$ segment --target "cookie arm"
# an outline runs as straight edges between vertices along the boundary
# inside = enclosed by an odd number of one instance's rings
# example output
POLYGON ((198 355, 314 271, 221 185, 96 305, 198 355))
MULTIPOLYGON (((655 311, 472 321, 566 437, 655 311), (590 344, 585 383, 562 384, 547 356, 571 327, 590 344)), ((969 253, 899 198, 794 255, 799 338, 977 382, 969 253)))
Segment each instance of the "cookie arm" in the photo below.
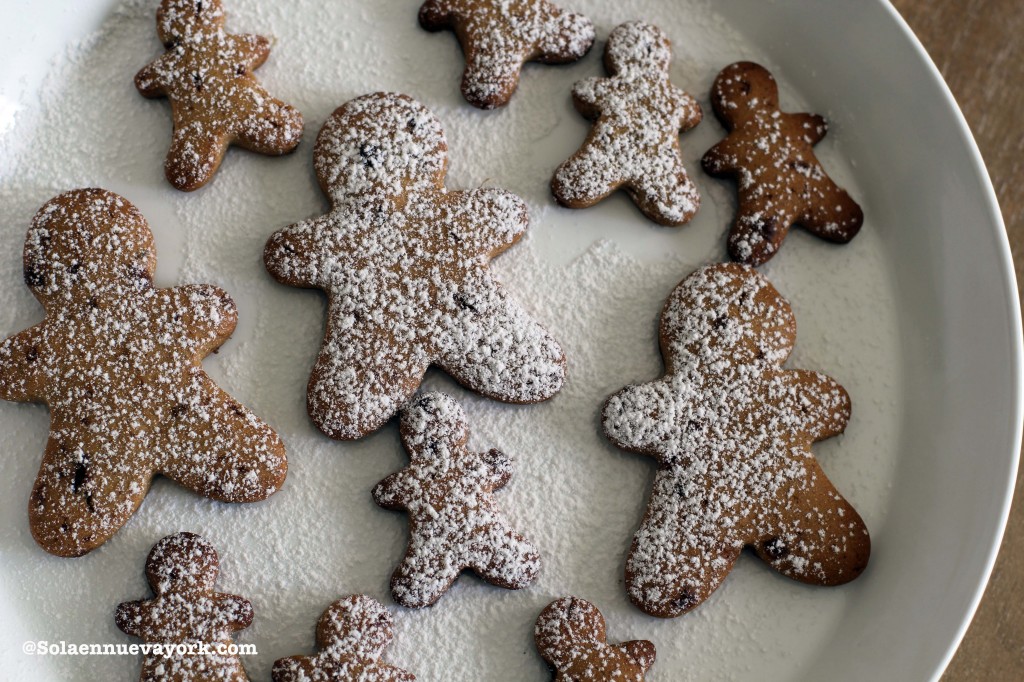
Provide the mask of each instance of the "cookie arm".
POLYGON ((614 444, 621 448, 662 459, 665 448, 670 446, 670 438, 676 428, 672 418, 675 411, 673 390, 666 380, 629 386, 607 399, 602 415, 602 422, 605 435, 614 444))
POLYGON ((795 114, 786 114, 794 124, 802 131, 804 140, 809 144, 814 145, 821 141, 826 136, 828 129, 827 121, 821 116, 816 114, 802 113, 795 114))
POLYGON ((318 671, 316 664, 316 657, 310 656, 294 656, 276 660, 273 665, 272 672, 272 682, 301 682, 305 680, 313 680, 318 671))
POLYGON ((796 412, 801 422, 802 430, 810 436, 812 442, 823 440, 842 433, 850 420, 852 405, 848 393, 838 382, 824 374, 808 370, 792 370, 785 373, 787 385, 795 392, 796 412))
POLYGON ((496 256, 516 243, 524 234, 529 223, 529 210, 525 202, 517 196, 507 191, 498 189, 479 189, 448 193, 449 202, 445 205, 447 224, 451 225, 447 237, 468 253, 485 255, 490 258, 496 256))
POLYGON ((652 642, 645 640, 635 640, 625 642, 619 645, 627 654, 631 658, 645 671, 649 669, 654 663, 656 659, 656 650, 655 646, 652 642))
POLYGON ((428 0, 422 4, 419 11, 418 18, 421 25, 424 29, 431 31, 438 31, 447 28, 452 25, 453 17, 452 8, 450 0, 428 0))
POLYGON ((271 51, 271 43, 265 36, 252 34, 232 35, 232 42, 241 57, 241 64, 251 72, 257 69, 265 63, 271 51))
POLYGON ((706 152, 702 158, 701 163, 706 173, 713 176, 723 176, 733 173, 738 169, 737 162, 738 158, 735 147, 730 137, 726 137, 706 152))
POLYGON ((144 97, 151 98, 158 98, 166 95, 166 86, 161 77, 162 70, 161 68, 164 57, 161 57, 144 67, 135 75, 134 82, 137 89, 144 97))
POLYGON ((218 593, 215 597, 222 618, 228 630, 234 632, 246 629, 251 625, 254 617, 254 611, 250 601, 237 595, 222 593, 218 593))
POLYGON ((408 469, 404 469, 385 478, 374 487, 372 495, 376 504, 384 508, 394 510, 406 510, 406 500, 413 495, 412 484, 414 478, 412 472, 408 469))
POLYGON ((594 77, 577 82, 574 86, 572 92, 574 105, 578 112, 589 120, 594 121, 600 116, 602 108, 601 104, 608 89, 607 79, 594 77))
POLYGON ((7 339, 0 346, 0 399, 19 402, 36 402, 44 399, 44 374, 42 366, 42 360, 39 356, 42 345, 43 335, 40 327, 33 327, 7 339))
POLYGON ((191 343, 192 351, 201 357, 206 355, 220 347, 232 335, 237 323, 237 309, 231 297, 224 290, 208 285, 185 285, 167 291, 167 298, 159 298, 157 305, 166 304, 167 310, 156 310, 157 315, 170 315, 176 327, 191 343))
POLYGON ((703 115, 701 107, 698 101, 688 93, 679 88, 672 86, 672 93, 674 109, 678 117, 677 123, 681 132, 685 132, 695 127, 702 121, 703 115))
POLYGON ((331 245, 326 238, 334 229, 326 215, 319 218, 291 225, 276 232, 268 239, 264 251, 264 263, 267 270, 277 281, 288 286, 304 288, 317 288, 329 274, 321 269, 322 259, 329 253, 331 245))
POLYGON ((115 624, 124 633, 137 638, 143 638, 145 626, 144 620, 145 602, 141 601, 132 601, 119 604, 115 612, 115 624))
POLYGON ((513 474, 514 468, 513 459, 503 452, 497 449, 492 449, 487 452, 482 454, 481 457, 486 467, 488 476, 488 481, 492 491, 501 489, 509 482, 513 474))

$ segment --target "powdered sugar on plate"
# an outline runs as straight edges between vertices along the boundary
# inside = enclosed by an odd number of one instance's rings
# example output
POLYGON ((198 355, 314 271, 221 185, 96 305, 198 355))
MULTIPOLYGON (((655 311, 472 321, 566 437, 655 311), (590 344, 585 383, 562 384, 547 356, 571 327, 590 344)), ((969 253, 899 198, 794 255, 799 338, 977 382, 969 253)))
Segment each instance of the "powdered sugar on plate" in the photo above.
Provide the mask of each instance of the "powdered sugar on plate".
MULTIPOLYGON (((154 231, 160 260, 158 286, 201 281, 223 287, 239 304, 239 327, 223 353, 203 364, 219 384, 277 429, 288 447, 290 471, 282 490, 265 503, 234 506, 211 503, 159 480, 138 513, 114 539, 82 560, 47 557, 29 536, 25 505, 48 430, 45 408, 0 403, 4 492, 0 507, 6 612, 19 621, 0 641, 3 652, 15 652, 25 639, 129 642, 112 621, 116 603, 147 593, 141 566, 153 542, 175 531, 199 531, 217 547, 223 561, 219 589, 246 595, 256 611, 253 625, 236 637, 260 650, 243 661, 253 680, 268 680, 273 659, 309 649, 311 627, 325 607, 344 594, 368 594, 393 607, 396 640, 386 659, 426 680, 549 679, 532 641, 534 619, 551 599, 572 593, 598 604, 609 622, 609 640, 650 639, 659 650, 648 680, 791 679, 832 637, 862 591, 872 589, 872 571, 846 588, 821 589, 786 581, 751 557, 742 557, 728 582, 698 610, 674 621, 655 620, 630 606, 622 583, 625 558, 654 474, 653 461, 615 449, 599 432, 602 401, 625 385, 661 376, 656 317, 673 287, 701 263, 724 258, 726 232, 734 217, 734 187, 699 172, 699 156, 723 135, 710 119, 686 135, 683 160, 705 199, 698 217, 683 231, 652 227, 623 195, 575 212, 556 207, 548 189, 553 170, 579 147, 590 125, 573 110, 570 93, 576 80, 605 75, 599 55, 610 29, 635 18, 660 26, 674 42, 672 81, 707 105, 711 81, 725 63, 753 58, 774 71, 791 110, 810 110, 769 58, 717 18, 709 2, 566 0, 563 5, 593 19, 599 40, 589 57, 566 67, 529 66, 508 108, 484 113, 466 104, 457 88, 463 63, 458 45, 417 27, 418 2, 227 2, 227 29, 276 37, 273 53, 259 73, 266 88, 305 113, 309 137, 292 156, 272 159, 231 149, 215 180, 196 194, 182 195, 165 183, 162 164, 171 130, 166 104, 140 98, 131 77, 163 50, 152 29, 157 2, 128 1, 53 67, 41 102, 28 104, 0 150, 0 334, 11 334, 39 321, 43 313, 22 282, 21 248, 32 214, 51 197, 74 186, 101 186, 124 195, 142 209, 154 231), (512 593, 464 576, 435 607, 415 612, 393 606, 387 583, 407 544, 406 520, 375 505, 369 492, 380 479, 407 464, 394 424, 358 443, 336 443, 322 436, 306 415, 305 386, 323 335, 324 304, 316 295, 278 285, 261 266, 264 241, 277 229, 328 211, 312 168, 312 137, 338 104, 379 89, 408 93, 428 106, 445 126, 450 152, 449 188, 503 187, 527 200, 532 214, 528 237, 492 263, 497 276, 561 344, 569 361, 567 384, 556 398, 539 406, 508 406, 471 395, 440 374, 429 374, 425 387, 443 389, 461 400, 472 428, 470 449, 499 448, 517 460, 516 476, 499 495, 511 524, 538 547, 545 564, 536 584, 512 593)), ((900 445, 904 376, 891 265, 866 196, 867 224, 856 242, 838 249, 795 230, 783 254, 762 270, 793 306, 800 334, 789 366, 820 370, 837 379, 853 397, 853 418, 845 435, 814 447, 826 474, 857 508, 884 552, 889 487, 900 445)), ((142 660, 107 657, 29 657, 18 654, 4 673, 20 679, 132 679, 142 660)), ((839 125, 816 150, 838 183, 860 198, 839 125)))

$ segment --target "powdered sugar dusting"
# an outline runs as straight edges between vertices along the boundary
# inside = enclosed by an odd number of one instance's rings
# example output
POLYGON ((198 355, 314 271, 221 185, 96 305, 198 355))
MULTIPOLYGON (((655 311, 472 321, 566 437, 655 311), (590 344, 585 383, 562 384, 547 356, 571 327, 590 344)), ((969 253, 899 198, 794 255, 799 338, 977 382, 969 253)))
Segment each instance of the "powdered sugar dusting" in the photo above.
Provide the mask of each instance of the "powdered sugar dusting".
POLYGON ((497 449, 477 454, 466 449, 469 432, 464 412, 454 399, 442 393, 428 393, 418 399, 402 413, 401 426, 403 443, 411 459, 410 466, 384 480, 374 488, 373 498, 382 507, 407 510, 410 520, 410 542, 405 558, 392 577, 391 587, 394 598, 405 607, 418 608, 432 605, 445 593, 463 570, 471 569, 490 583, 511 589, 521 589, 536 581, 542 562, 536 548, 510 526, 495 504, 492 494, 507 485, 513 474, 512 458, 497 449))
POLYGON ((329 298, 327 333, 308 388, 309 415, 326 434, 339 439, 356 439, 375 431, 411 397, 431 363, 443 367, 466 387, 505 402, 528 403, 549 399, 563 384, 565 359, 559 346, 488 274, 488 261, 521 239, 529 219, 525 204, 509 192, 487 189, 450 193, 444 185, 448 149, 439 121, 420 104, 405 96, 382 93, 356 99, 337 110, 318 135, 315 163, 321 187, 332 198, 333 210, 328 215, 280 230, 267 243, 264 260, 270 273, 285 285, 322 288, 329 298))
MULTIPOLYGON (((413 611, 393 605, 388 578, 408 548, 407 519, 375 506, 369 491, 386 475, 409 464, 393 424, 360 442, 340 443, 324 438, 310 423, 303 396, 324 330, 325 306, 315 295, 279 285, 262 269, 261 256, 267 236, 298 218, 320 216, 330 208, 314 177, 312 135, 289 157, 228 153, 215 181, 187 196, 168 186, 161 170, 170 128, 168 107, 140 98, 130 78, 158 47, 153 32, 154 1, 131 0, 54 68, 41 105, 34 102, 1 144, 0 173, 0 335, 38 323, 42 312, 21 279, 24 229, 43 202, 69 187, 99 185, 116 190, 141 208, 153 226, 160 259, 157 283, 211 282, 232 293, 240 312, 236 334, 203 367, 236 398, 269 421, 289 445, 289 479, 267 503, 222 506, 159 480, 132 521, 100 550, 73 562, 41 553, 26 529, 25 494, 35 477, 48 426, 46 410, 0 403, 5 450, 0 469, 11 493, 0 497, 6 611, 12 629, 0 631, 7 673, 17 679, 134 679, 141 661, 130 657, 27 657, 16 653, 26 637, 131 643, 111 622, 112 602, 147 593, 140 563, 157 539, 177 530, 198 530, 218 547, 223 585, 251 599, 256 616, 235 641, 257 645, 260 654, 242 657, 252 680, 267 682, 274 660, 310 650, 312 627, 327 605, 347 593, 369 594, 392 608, 396 637, 385 657, 423 680, 548 679, 549 674, 533 643, 535 618, 552 599, 574 593, 602 607, 613 639, 642 638, 658 644, 658 660, 647 679, 706 680, 793 679, 794 665, 827 652, 869 616, 856 611, 867 591, 879 588, 872 573, 844 588, 823 591, 783 580, 754 558, 742 558, 722 588, 700 609, 674 622, 651 618, 630 605, 621 580, 630 540, 641 519, 656 465, 608 444, 598 420, 601 403, 622 386, 661 375, 656 321, 668 292, 702 263, 723 259, 726 228, 735 215, 735 187, 693 173, 705 202, 684 231, 641 226, 627 197, 610 196, 598 211, 570 211, 555 207, 549 191, 552 171, 576 150, 591 126, 574 111, 569 93, 575 81, 606 75, 596 51, 576 64, 555 68, 527 66, 518 94, 505 109, 483 115, 466 104, 458 88, 459 46, 416 25, 417 0, 391 3, 230 0, 229 26, 275 37, 274 55, 258 72, 267 89, 302 109, 315 132, 340 103, 382 88, 412 94, 443 120, 450 149, 450 187, 506 187, 530 205, 531 228, 513 251, 493 261, 491 269, 560 342, 570 362, 567 383, 550 403, 512 407, 466 392, 442 374, 429 371, 423 388, 444 390, 462 403, 473 431, 467 447, 479 452, 495 445, 516 456, 516 479, 497 495, 511 525, 537 545, 545 564, 535 584, 520 591, 501 590, 466 574, 433 608, 413 611)), ((886 542, 886 517, 903 431, 905 366, 899 341, 920 318, 900 305, 882 230, 869 229, 841 253, 797 230, 788 239, 788 254, 763 269, 792 304, 801 328, 792 366, 826 370, 849 390, 857 411, 845 433, 814 448, 827 475, 858 508, 875 537, 886 542)), ((711 82, 723 65, 744 57, 775 67, 767 54, 718 18, 709 2, 650 0, 564 2, 594 20, 600 37, 631 17, 659 25, 674 41, 672 81, 708 105, 711 82)), ((831 174, 852 192, 857 190, 841 125, 815 149, 831 174)), ((707 120, 683 138, 684 165, 695 169, 701 152, 722 138, 717 121, 707 120)), ((773 67, 792 110, 814 110, 786 84, 788 73, 773 67)))

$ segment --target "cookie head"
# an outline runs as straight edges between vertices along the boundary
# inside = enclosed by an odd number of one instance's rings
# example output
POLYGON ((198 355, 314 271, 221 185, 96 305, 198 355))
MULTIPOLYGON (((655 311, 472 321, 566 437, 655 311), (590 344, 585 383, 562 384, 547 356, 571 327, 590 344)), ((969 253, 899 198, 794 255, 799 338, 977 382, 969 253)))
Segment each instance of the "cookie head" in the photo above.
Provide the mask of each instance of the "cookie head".
POLYGON ((317 629, 318 642, 322 648, 341 645, 343 649, 367 658, 375 659, 380 658, 393 639, 392 618, 385 607, 376 600, 365 596, 352 596, 335 602, 321 617, 317 629))
POLYGON ((325 124, 318 137, 314 154, 316 171, 323 191, 336 202, 342 203, 362 198, 379 200, 382 196, 395 200, 403 198, 407 192, 442 185, 447 167, 447 145, 441 123, 426 107, 405 95, 386 93, 376 93, 352 100, 335 111, 325 124))
POLYGON ((763 67, 753 62, 737 62, 723 69, 716 78, 712 88, 712 103, 716 113, 727 125, 733 126, 752 117, 759 111, 777 111, 779 107, 779 96, 777 83, 771 73, 763 67))
POLYGON ((121 292, 149 286, 156 268, 156 256, 152 233, 141 213, 128 201, 113 193, 98 189, 84 189, 68 192, 52 199, 38 211, 27 234, 24 252, 24 276, 26 284, 43 304, 60 300, 87 300, 98 293, 114 290, 121 292))
POLYGON ((796 322, 789 304, 769 282, 749 266, 730 263, 705 267, 683 282, 671 295, 662 314, 661 339, 665 356, 673 365, 687 357, 694 358, 703 365, 723 361, 735 365, 763 362, 780 365, 788 358, 795 342, 796 322))
POLYGON ((619 26, 610 34, 605 52, 605 65, 611 74, 627 74, 633 72, 667 71, 672 61, 672 51, 671 42, 661 29, 653 25, 641 22, 629 22, 619 26))
POLYGON ((155 593, 159 595, 168 592, 197 591, 208 592, 213 590, 219 571, 219 558, 215 549, 207 540, 193 533, 183 532, 163 538, 155 545, 148 556, 146 566, 146 576, 155 593))
POLYGON ((221 0, 163 0, 157 12, 158 37, 169 49, 201 32, 205 29, 218 30, 224 24, 224 14, 221 0))
POLYGON ((536 621, 535 636, 538 649, 544 659, 557 662, 566 655, 576 642, 603 642, 606 638, 606 625, 604 617, 593 603, 574 597, 565 597, 552 603, 545 608, 536 621))
POLYGON ((464 411, 455 399, 443 393, 435 392, 418 397, 402 412, 400 429, 404 443, 413 461, 426 461, 448 453, 453 446, 464 443, 468 440, 468 424, 464 411))

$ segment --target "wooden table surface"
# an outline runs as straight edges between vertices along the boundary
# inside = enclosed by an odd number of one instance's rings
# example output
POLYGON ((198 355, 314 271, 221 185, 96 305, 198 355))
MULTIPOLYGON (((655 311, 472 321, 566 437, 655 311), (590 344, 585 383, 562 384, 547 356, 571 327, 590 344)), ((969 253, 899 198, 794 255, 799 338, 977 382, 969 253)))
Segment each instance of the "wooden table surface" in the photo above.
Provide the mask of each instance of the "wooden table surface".
MULTIPOLYGON (((987 165, 1000 202, 1014 258, 1018 283, 1024 282, 1024 98, 1024 0, 892 0, 910 25, 946 78, 971 127, 987 165)), ((1019 477, 1013 509, 992 578, 968 634, 943 678, 942 682, 1024 680, 1024 485, 1019 477)))

